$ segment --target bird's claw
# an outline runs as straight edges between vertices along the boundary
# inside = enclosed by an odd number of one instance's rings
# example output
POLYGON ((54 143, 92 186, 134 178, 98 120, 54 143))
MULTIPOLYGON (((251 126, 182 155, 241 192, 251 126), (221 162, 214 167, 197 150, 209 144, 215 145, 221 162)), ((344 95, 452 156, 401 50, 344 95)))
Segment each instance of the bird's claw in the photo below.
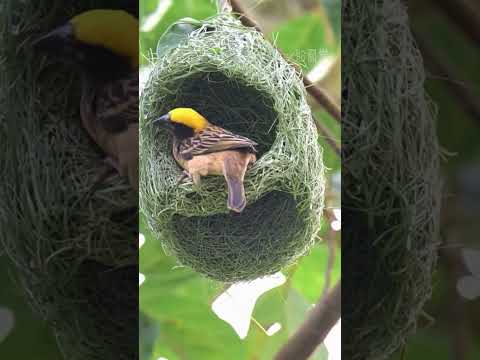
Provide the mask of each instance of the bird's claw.
POLYGON ((184 170, 177 180, 177 185, 179 185, 185 181, 186 178, 191 179, 191 177, 190 173, 187 172, 189 171, 184 170))

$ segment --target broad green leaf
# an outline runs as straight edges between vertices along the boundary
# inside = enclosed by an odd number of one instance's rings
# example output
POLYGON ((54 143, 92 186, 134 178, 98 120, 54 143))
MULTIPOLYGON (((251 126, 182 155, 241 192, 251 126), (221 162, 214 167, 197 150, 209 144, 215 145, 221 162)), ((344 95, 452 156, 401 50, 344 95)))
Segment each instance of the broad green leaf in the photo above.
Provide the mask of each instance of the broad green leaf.
POLYGON ((188 39, 189 34, 195 30, 201 27, 202 23, 194 19, 188 18, 184 18, 173 24, 172 24, 160 38, 157 45, 157 51, 156 49, 157 57, 159 58, 163 57, 167 52, 175 48, 188 39))
MULTIPOLYGON (((156 51, 158 40, 172 24, 183 18, 187 17, 201 20, 214 15, 216 12, 216 6, 214 2, 209 0, 162 0, 165 5, 164 12, 152 29, 148 31, 141 31, 140 36, 141 64, 146 64, 150 54, 154 54, 156 51)), ((147 2, 140 8, 142 16, 141 29, 144 24, 143 20, 156 11, 160 3, 156 0, 145 1, 147 2)), ((142 4, 144 0, 139 3, 142 4)))
POLYGON ((335 41, 327 36, 326 28, 330 26, 327 20, 315 14, 307 14, 287 22, 274 31, 270 36, 275 43, 283 52, 287 57, 301 66, 304 71, 309 71, 314 67, 327 52, 333 52, 336 47, 335 41))
MULTIPOLYGON (((288 339, 298 328, 306 318, 307 314, 311 307, 311 302, 307 301, 300 293, 291 287, 291 284, 288 283, 283 286, 272 291, 262 296, 257 303, 254 313, 255 320, 266 330, 275 323, 279 323, 282 327, 280 331, 269 337, 256 323, 252 323, 252 327, 246 340, 246 344, 249 350, 249 359, 268 360, 274 358, 274 356, 288 339)), ((322 344, 311 359, 314 360, 327 360, 327 354, 325 347, 322 344)))
MULTIPOLYGON (((181 360, 185 359, 166 344, 159 338, 156 343, 152 359, 153 360, 161 359, 162 358, 170 360, 181 360)), ((180 352, 182 351, 177 351, 180 352)))
POLYGON ((253 359, 266 360, 273 359, 275 354, 285 342, 288 338, 289 333, 286 326, 285 295, 289 285, 288 283, 280 287, 274 289, 261 296, 258 300, 253 315, 254 320, 252 322, 248 337, 246 339, 246 344, 249 354, 249 359, 253 359), (278 322, 282 326, 281 330, 272 336, 268 336, 265 331, 272 325, 278 322))
POLYGON ((205 278, 189 269, 175 266, 175 261, 170 257, 165 255, 159 241, 153 237, 146 227, 142 217, 141 224, 141 232, 145 237, 145 244, 140 250, 140 272, 144 274, 146 278, 140 289, 140 309, 160 326, 160 334, 155 345, 155 355, 162 356, 172 351, 181 359, 244 359, 244 349, 239 338, 231 327, 215 315, 211 309, 210 305, 213 299, 221 290, 221 285, 205 278))
POLYGON ((228 359, 237 360, 242 360, 246 359, 245 350, 241 341, 232 329, 230 334, 226 331, 231 329, 227 324, 219 324, 218 329, 216 323, 213 324, 209 322, 203 324, 201 323, 194 329, 184 326, 185 324, 178 322, 166 322, 162 324, 162 335, 157 345, 158 353, 163 353, 164 345, 168 349, 172 349, 180 359, 217 360, 223 360, 228 359))
MULTIPOLYGON (((309 302, 294 289, 290 289, 286 301, 286 311, 287 327, 290 335, 294 333, 302 324, 305 320, 309 311, 312 307, 312 303, 309 302)), ((315 352, 310 358, 312 360, 327 360, 328 356, 328 353, 324 345, 325 344, 321 344, 315 352)))
MULTIPOLYGON (((314 247, 310 254, 301 259, 291 279, 292 287, 298 291, 302 295, 311 303, 317 302, 321 295, 325 285, 325 271, 327 267, 328 257, 328 249, 326 243, 321 243, 314 247)), ((332 269, 331 278, 331 285, 334 285, 339 279, 341 275, 341 257, 340 250, 337 248, 334 266, 332 269)))

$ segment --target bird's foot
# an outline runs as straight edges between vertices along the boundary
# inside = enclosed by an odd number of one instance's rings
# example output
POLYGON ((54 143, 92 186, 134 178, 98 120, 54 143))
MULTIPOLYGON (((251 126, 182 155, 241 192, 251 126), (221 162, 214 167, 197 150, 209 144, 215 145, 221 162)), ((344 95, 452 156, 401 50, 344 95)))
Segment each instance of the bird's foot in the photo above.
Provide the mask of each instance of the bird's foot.
POLYGON ((190 179, 192 178, 190 173, 188 171, 184 170, 180 176, 178 177, 177 181, 177 185, 179 185, 184 182, 186 178, 190 179))

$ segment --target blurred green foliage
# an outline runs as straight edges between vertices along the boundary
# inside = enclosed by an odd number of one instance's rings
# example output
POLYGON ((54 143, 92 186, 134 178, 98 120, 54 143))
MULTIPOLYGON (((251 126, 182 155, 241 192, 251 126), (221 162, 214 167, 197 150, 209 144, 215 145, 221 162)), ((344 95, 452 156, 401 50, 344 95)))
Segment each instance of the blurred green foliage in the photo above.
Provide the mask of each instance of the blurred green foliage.
POLYGON ((450 23, 445 15, 438 11, 429 11, 429 17, 423 16, 412 17, 412 23, 417 32, 424 33, 431 42, 431 46, 435 49, 435 53, 448 60, 456 71, 458 78, 454 79, 447 79, 443 73, 427 73, 427 88, 432 98, 440 107, 438 122, 438 131, 440 142, 445 150, 453 154, 443 164, 449 172, 457 171, 459 167, 480 156, 480 128, 478 124, 478 119, 473 119, 471 114, 467 113, 452 93, 448 86, 448 82, 464 83, 467 87, 471 88, 476 96, 480 96, 480 72, 478 71, 480 62, 480 52, 474 50, 470 41, 458 27, 450 23))
POLYGON ((39 359, 58 360, 62 359, 58 350, 53 334, 44 322, 34 313, 25 300, 25 295, 19 285, 11 263, 5 256, 0 256, 0 283, 2 287, 0 294, 0 306, 9 309, 13 313, 15 322, 12 330, 2 342, 0 340, 0 359, 16 359, 20 360, 29 359, 39 359))
POLYGON ((312 14, 308 13, 300 17, 288 21, 278 27, 270 36, 275 44, 279 48, 290 58, 294 61, 298 62, 304 71, 310 71, 318 62, 322 53, 334 52, 337 43, 329 38, 327 30, 329 25, 325 18, 320 17, 314 13, 312 14))
MULTIPOLYGON (((165 255, 159 241, 153 238, 142 220, 141 231, 146 241, 140 252, 140 271, 147 278, 140 288, 140 308, 143 316, 149 319, 150 326, 142 328, 140 339, 140 348, 147 348, 154 334, 158 334, 151 356, 142 359, 156 359, 161 356, 170 359, 233 359, 271 359, 278 349, 302 322, 309 307, 320 295, 324 285, 323 271, 326 267, 327 251, 323 244, 316 247, 309 256, 304 257, 297 265, 288 270, 291 281, 261 296, 252 316, 265 330, 277 321, 282 325, 282 329, 272 337, 266 335, 264 331, 253 323, 246 339, 242 341, 228 324, 216 316, 210 308, 212 302, 224 289, 223 285, 207 279, 189 269, 176 267, 175 260, 165 255)), ((340 258, 338 254, 332 273, 332 283, 340 278, 340 258)), ((322 347, 313 359, 326 359, 326 351, 322 347)))
POLYGON ((216 13, 216 6, 214 2, 210 0, 177 0, 173 1, 169 0, 145 0, 140 2, 140 25, 141 29, 140 36, 140 46, 141 56, 140 63, 146 65, 147 61, 146 57, 151 53, 155 53, 158 40, 168 27, 175 22, 183 18, 188 17, 200 20, 213 15, 216 13))

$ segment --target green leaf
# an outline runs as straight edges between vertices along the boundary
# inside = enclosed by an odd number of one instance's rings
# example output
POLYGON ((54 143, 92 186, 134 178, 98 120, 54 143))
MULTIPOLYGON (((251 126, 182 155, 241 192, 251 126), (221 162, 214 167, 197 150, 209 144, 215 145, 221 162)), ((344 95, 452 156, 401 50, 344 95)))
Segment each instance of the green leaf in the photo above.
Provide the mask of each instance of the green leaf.
MULTIPOLYGON (((248 359, 268 360, 273 359, 275 355, 288 339, 299 327, 304 321, 313 303, 309 301, 295 289, 292 286, 292 282, 287 282, 286 284, 271 291, 263 295, 257 302, 253 315, 254 321, 252 321, 251 328, 245 342, 248 349, 248 359), (268 336, 265 331, 274 323, 278 323, 283 327, 278 332, 271 336, 268 336)), ((315 360, 326 360, 328 356, 326 348, 322 344, 311 358, 315 360)), ((321 272, 316 274, 320 276, 321 272)))
POLYGON ((214 314, 210 305, 214 297, 222 290, 220 284, 207 279, 189 269, 176 266, 174 259, 165 254, 159 240, 155 239, 148 230, 142 216, 141 221, 141 232, 145 237, 145 244, 140 250, 140 272, 144 274, 146 279, 140 288, 140 310, 157 323, 161 330, 155 346, 154 357, 164 356, 170 360, 176 357, 166 355, 173 353, 180 359, 201 359, 222 360, 227 358, 233 360, 245 358, 243 345, 238 336, 230 326, 214 314))
MULTIPOLYGON (((321 243, 314 247, 310 254, 301 259, 291 279, 292 287, 298 291, 302 295, 311 303, 317 302, 321 295, 325 284, 325 271, 327 267, 328 257, 328 249, 326 243, 321 243)), ((331 285, 334 285, 339 279, 341 275, 341 257, 340 250, 337 248, 334 266, 333 265, 331 276, 331 285)))
MULTIPOLYGON (((306 318, 309 311, 312 307, 312 303, 309 302, 294 289, 290 289, 287 296, 286 303, 287 325, 290 335, 292 334, 302 325, 306 318)), ((314 360, 328 360, 328 353, 324 344, 321 344, 315 352, 309 359, 314 360)))
POLYGON ((245 346, 247 347, 249 355, 248 359, 268 360, 273 359, 275 355, 283 344, 287 341, 289 334, 286 324, 285 301, 285 292, 288 291, 288 285, 283 285, 264 294, 258 299, 252 316, 256 321, 252 321, 248 336, 245 340, 245 346), (268 336, 265 331, 272 325, 278 322, 282 326, 281 330, 272 336, 268 336))
POLYGON ((318 63, 321 57, 326 52, 334 51, 336 47, 336 43, 327 37, 326 28, 330 26, 327 20, 315 14, 307 14, 287 22, 281 26, 270 36, 277 46, 285 53, 287 57, 301 66, 304 71, 309 71, 318 63))
POLYGON ((189 34, 203 25, 200 21, 190 18, 185 18, 171 25, 166 31, 160 38, 158 42, 156 51, 158 58, 163 57, 169 51, 175 48, 188 39, 189 34))
POLYGON ((164 9, 165 11, 156 24, 152 28, 147 31, 144 30, 145 20, 157 10, 157 6, 161 6, 157 0, 140 1, 140 11, 142 23, 140 37, 141 64, 146 65, 151 54, 156 52, 158 41, 168 28, 179 20, 186 17, 197 19, 203 19, 212 16, 216 13, 216 6, 214 2, 209 0, 175 0, 171 1, 170 5, 164 9))

